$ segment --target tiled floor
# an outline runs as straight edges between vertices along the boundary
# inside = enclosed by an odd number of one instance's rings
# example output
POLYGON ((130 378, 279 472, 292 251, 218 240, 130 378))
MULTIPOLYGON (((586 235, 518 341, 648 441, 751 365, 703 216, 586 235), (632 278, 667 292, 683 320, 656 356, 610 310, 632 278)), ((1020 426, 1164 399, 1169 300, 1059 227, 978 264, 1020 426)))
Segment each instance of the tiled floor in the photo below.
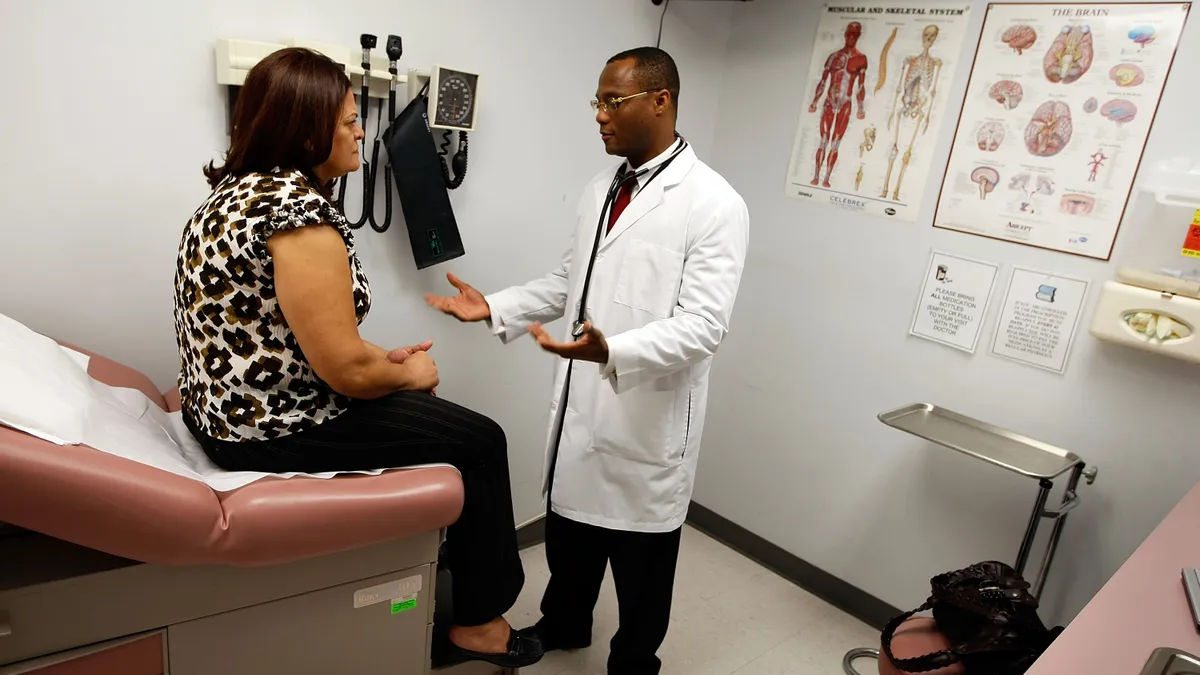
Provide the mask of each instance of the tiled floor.
MULTIPOLYGON (((684 534, 676 582, 670 634, 659 654, 664 660, 663 675, 841 675, 841 657, 850 648, 878 644, 878 632, 694 529, 686 528, 684 534)), ((597 607, 593 648, 575 653, 553 652, 535 667, 522 670, 522 675, 604 675, 610 637, 617 629, 617 605, 610 574, 597 607)), ((523 552, 527 581, 525 591, 508 618, 517 628, 527 626, 539 618, 538 605, 549 576, 542 546, 523 552)), ((861 662, 860 668, 870 671, 871 662, 861 662)))

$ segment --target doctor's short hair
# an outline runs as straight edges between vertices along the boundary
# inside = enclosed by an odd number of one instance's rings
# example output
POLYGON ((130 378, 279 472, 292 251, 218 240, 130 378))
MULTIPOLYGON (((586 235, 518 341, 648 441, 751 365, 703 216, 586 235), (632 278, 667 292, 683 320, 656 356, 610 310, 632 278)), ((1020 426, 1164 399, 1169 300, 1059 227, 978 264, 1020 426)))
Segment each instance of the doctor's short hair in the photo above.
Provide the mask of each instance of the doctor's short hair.
POLYGON ((674 59, 665 51, 656 47, 640 47, 620 52, 610 58, 607 63, 631 59, 635 61, 635 71, 643 88, 648 90, 655 89, 666 89, 670 94, 677 109, 680 89, 680 76, 674 59))
POLYGON ((344 69, 330 58, 314 51, 301 48, 285 48, 270 54, 250 69, 238 95, 232 116, 231 142, 222 167, 210 162, 203 170, 210 186, 215 189, 226 177, 258 172, 269 173, 275 169, 299 171, 315 179, 311 171, 330 157, 333 138, 351 82, 344 69))

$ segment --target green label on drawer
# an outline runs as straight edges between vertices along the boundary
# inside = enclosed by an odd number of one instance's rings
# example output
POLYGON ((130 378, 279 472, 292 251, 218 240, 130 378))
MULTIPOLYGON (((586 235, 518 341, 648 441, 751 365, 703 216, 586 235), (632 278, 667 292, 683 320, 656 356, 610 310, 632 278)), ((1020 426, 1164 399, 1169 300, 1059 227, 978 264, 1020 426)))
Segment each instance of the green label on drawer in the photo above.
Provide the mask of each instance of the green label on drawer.
POLYGON ((417 608, 417 597, 411 597, 411 598, 395 600, 391 605, 391 614, 406 612, 417 608))
POLYGON ((392 581, 369 588, 357 590, 353 596, 353 607, 357 609, 385 602, 393 604, 416 597, 421 592, 423 577, 419 574, 397 581, 392 581))

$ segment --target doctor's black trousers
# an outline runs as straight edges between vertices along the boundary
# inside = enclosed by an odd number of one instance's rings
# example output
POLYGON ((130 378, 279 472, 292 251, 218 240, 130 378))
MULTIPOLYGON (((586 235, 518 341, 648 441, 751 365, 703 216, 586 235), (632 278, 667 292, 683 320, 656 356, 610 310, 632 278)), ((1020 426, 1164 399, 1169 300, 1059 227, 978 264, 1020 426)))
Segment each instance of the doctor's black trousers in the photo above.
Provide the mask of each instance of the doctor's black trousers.
POLYGON ((445 561, 453 580, 454 623, 465 626, 478 626, 500 617, 513 607, 525 581, 517 546, 505 435, 500 426, 487 417, 425 392, 399 392, 374 400, 354 400, 344 413, 315 427, 277 439, 234 442, 215 440, 185 421, 213 463, 228 471, 289 472, 312 473, 380 469, 435 463, 451 464, 460 472, 464 486, 464 504, 459 520, 448 528, 445 561))
POLYGON ((551 577, 541 605, 542 616, 537 630, 549 646, 560 645, 571 649, 590 645, 594 611, 607 566, 611 563, 619 610, 619 629, 611 641, 608 662, 608 675, 657 675, 662 667, 657 652, 667 635, 682 528, 666 533, 643 533, 605 529, 572 521, 549 510, 546 523, 546 554, 551 577))

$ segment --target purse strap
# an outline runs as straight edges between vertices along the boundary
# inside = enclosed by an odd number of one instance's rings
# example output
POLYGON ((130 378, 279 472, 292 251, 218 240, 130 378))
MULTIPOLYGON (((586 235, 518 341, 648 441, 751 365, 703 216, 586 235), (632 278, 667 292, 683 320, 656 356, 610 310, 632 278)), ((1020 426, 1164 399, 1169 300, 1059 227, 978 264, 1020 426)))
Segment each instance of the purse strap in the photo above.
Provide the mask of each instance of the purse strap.
POLYGON ((905 621, 921 612, 932 609, 933 599, 931 598, 916 609, 896 616, 887 624, 882 634, 882 648, 888 658, 896 667, 905 672, 918 673, 933 671, 955 664, 960 661, 960 655, 953 650, 944 650, 906 659, 897 659, 892 652, 891 643, 896 631, 905 621))
MULTIPOLYGON (((992 651, 987 649, 948 649, 904 659, 897 659, 892 651, 891 645, 896 631, 905 621, 921 612, 932 609, 936 600, 932 596, 918 608, 895 616, 885 627, 881 635, 882 648, 887 657, 899 670, 910 673, 923 673, 948 667, 961 661, 962 656, 979 652, 992 651)), ((975 612, 982 618, 995 622, 995 616, 982 607, 970 606, 971 603, 954 603, 962 608, 975 612)))
POLYGON ((1037 607, 1037 600, 1027 592, 1028 584, 1016 577, 1017 583, 1002 568, 998 574, 982 565, 975 565, 939 575, 932 579, 933 593, 919 608, 895 616, 884 628, 881 638, 883 651, 894 665, 902 671, 912 673, 923 673, 945 668, 961 661, 964 655, 993 651, 985 648, 948 649, 904 659, 897 659, 892 651, 892 642, 896 632, 904 622, 921 612, 933 609, 934 604, 948 604, 970 612, 989 622, 1007 622, 1006 613, 987 605, 984 600, 1006 600, 1014 603, 1037 607), (996 578, 996 585, 977 589, 978 597, 962 588, 961 584, 980 578, 996 578))

